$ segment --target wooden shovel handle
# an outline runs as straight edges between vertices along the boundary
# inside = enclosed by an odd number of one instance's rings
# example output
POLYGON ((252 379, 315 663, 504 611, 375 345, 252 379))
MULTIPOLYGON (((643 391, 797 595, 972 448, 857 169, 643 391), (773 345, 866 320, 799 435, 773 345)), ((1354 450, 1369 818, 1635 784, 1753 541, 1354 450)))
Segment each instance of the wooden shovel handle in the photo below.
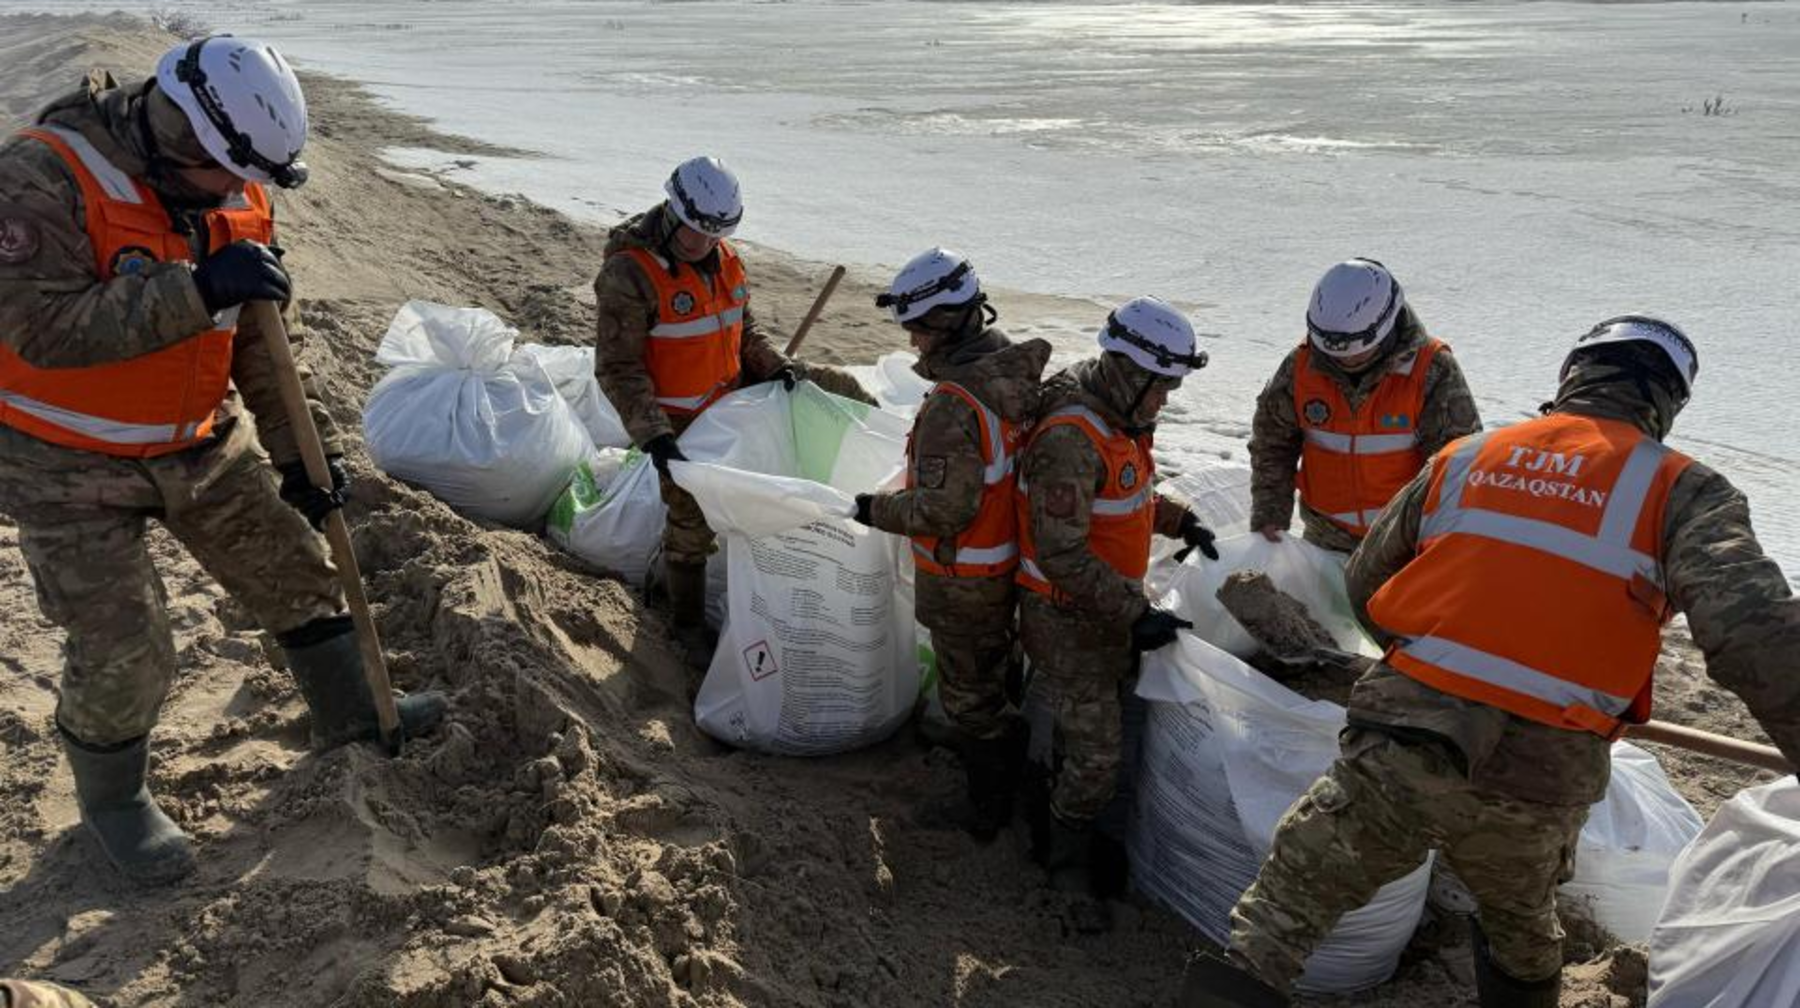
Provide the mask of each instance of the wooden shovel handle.
POLYGON ((1784 774, 1795 774, 1795 769, 1777 748, 1744 741, 1726 736, 1656 720, 1644 724, 1628 726, 1626 735, 1633 739, 1665 744, 1784 774))
POLYGON ((824 286, 787 345, 784 352, 785 356, 792 358, 796 355, 809 330, 822 312, 824 307, 846 274, 846 268, 842 265, 837 265, 833 270, 824 286))
MULTIPOLYGON (((328 513, 324 531, 359 641, 366 677, 374 702, 382 742, 391 754, 399 752, 401 736, 398 716, 378 632, 371 614, 347 525, 341 509, 328 513)), ((262 332, 277 377, 283 402, 309 479, 315 487, 328 488, 334 485, 322 441, 315 425, 294 358, 285 323, 277 306, 270 302, 251 302, 245 306, 262 332)))

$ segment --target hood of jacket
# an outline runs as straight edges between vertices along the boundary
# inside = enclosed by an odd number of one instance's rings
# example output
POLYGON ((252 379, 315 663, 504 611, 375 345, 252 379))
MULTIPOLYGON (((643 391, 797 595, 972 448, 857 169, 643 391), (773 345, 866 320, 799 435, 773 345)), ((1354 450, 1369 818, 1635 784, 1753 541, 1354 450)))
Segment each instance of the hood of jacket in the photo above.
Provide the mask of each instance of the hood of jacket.
POLYGON ((40 111, 37 122, 79 131, 113 165, 134 178, 144 179, 173 209, 217 207, 220 198, 190 187, 170 172, 153 171, 152 148, 162 161, 178 166, 210 166, 216 163, 199 143, 183 112, 149 80, 122 87, 108 73, 98 72, 85 79, 82 85, 40 111))
MULTIPOLYGON (((1629 350, 1624 355, 1589 352, 1578 356, 1561 382, 1555 399, 1544 408, 1545 413, 1566 413, 1620 420, 1631 423, 1647 434, 1660 440, 1666 438, 1685 402, 1665 382, 1647 374, 1647 366, 1628 363, 1629 350)), ((1654 348, 1645 346, 1639 350, 1647 355, 1661 353, 1654 348)))
POLYGON ((929 380, 953 382, 966 388, 1008 422, 1022 422, 1035 416, 1040 403, 1042 374, 1051 353, 1050 343, 1038 338, 1014 344, 999 328, 989 327, 973 338, 935 348, 914 364, 914 371, 929 380))

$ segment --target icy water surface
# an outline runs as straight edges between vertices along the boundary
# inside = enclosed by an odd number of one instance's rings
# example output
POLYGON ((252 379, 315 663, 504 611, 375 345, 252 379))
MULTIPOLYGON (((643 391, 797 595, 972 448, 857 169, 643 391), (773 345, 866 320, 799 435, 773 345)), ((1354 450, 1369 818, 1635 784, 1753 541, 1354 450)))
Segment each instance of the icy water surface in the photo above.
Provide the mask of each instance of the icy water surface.
MULTIPOLYGON (((813 258, 891 265, 936 242, 962 248, 991 282, 1105 300, 1150 292, 1191 305, 1215 364, 1183 390, 1158 443, 1175 466, 1222 453, 1241 459, 1253 394, 1297 337, 1309 285, 1330 261, 1362 253, 1390 264, 1431 329, 1453 343, 1490 423, 1523 417, 1549 393, 1566 343, 1600 318, 1627 311, 1661 312, 1686 326, 1702 350, 1701 384, 1673 442, 1728 474, 1751 495, 1760 532, 1792 576, 1800 575, 1800 457, 1791 410, 1800 267, 1800 6, 1792 3, 1203 5, 913 2, 309 2, 190 4, 219 27, 269 37, 305 66, 366 80, 384 97, 453 131, 544 153, 539 159, 478 161, 473 180, 607 223, 655 201, 670 163, 700 151, 725 156, 743 177, 749 204, 743 236, 813 258), (1704 115, 1703 103, 1722 96, 1726 115, 1704 115)), ((1099 307, 1057 325, 1071 354, 1084 348, 1099 307)), ((444 167, 448 159, 428 152, 396 152, 408 164, 444 167)))

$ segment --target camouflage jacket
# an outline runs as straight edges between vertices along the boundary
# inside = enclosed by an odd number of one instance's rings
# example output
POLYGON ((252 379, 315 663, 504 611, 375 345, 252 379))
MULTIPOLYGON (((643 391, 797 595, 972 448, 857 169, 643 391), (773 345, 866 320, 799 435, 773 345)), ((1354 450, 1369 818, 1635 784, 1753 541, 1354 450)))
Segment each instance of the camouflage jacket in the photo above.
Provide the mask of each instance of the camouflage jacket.
MULTIPOLYGON (((155 263, 140 271, 101 282, 86 225, 84 198, 70 168, 54 150, 39 141, 13 136, 0 141, 0 226, 18 242, 0 247, 0 340, 35 368, 78 368, 120 361, 154 352, 213 327, 188 263, 155 263)), ((120 170, 140 179, 147 171, 147 156, 139 126, 139 105, 147 100, 144 84, 122 87, 102 75, 41 111, 35 122, 77 130, 120 170)), ((241 319, 233 351, 232 384, 255 419, 260 442, 277 465, 300 458, 262 333, 247 313, 241 319)), ((319 399, 309 371, 301 367, 314 418, 330 454, 342 452, 334 424, 319 399)), ((220 410, 235 413, 241 405, 230 396, 220 410)), ((171 208, 175 218, 200 213, 171 208)), ((158 143, 181 142, 158 132, 158 143)))
MULTIPOLYGON (((1252 468, 1251 528, 1289 528, 1295 502, 1297 472, 1304 444, 1304 432, 1294 408, 1294 385, 1298 348, 1289 353, 1258 397, 1249 445, 1252 468)), ((1449 442, 1482 428, 1474 400, 1455 358, 1446 351, 1434 356, 1425 377, 1424 405, 1416 423, 1420 451, 1428 459, 1449 442)), ((1429 337, 1409 306, 1402 311, 1400 330, 1388 359, 1352 376, 1343 372, 1325 355, 1313 354, 1311 367, 1335 381, 1353 406, 1360 406, 1386 374, 1409 361, 1429 337)), ((1300 511, 1307 539, 1329 549, 1345 553, 1355 548, 1358 538, 1301 502, 1300 511)))
MULTIPOLYGON (((920 408, 911 430, 912 487, 904 491, 874 495, 871 508, 873 526, 899 535, 953 537, 974 521, 985 489, 982 455, 982 419, 965 401, 953 395, 931 395, 920 408)), ((925 356, 914 367, 927 380, 956 382, 1008 422, 1028 423, 1037 411, 1041 374, 1050 354, 1050 345, 1041 339, 1014 344, 999 330, 990 328, 971 339, 925 356)))
MULTIPOLYGON (((1035 437, 1021 458, 1021 474, 1028 487, 1028 514, 1032 529, 1037 565, 1066 601, 1057 607, 1091 620, 1127 626, 1150 607, 1140 581, 1124 577, 1091 551, 1088 541, 1090 509, 1107 476, 1104 462, 1089 438, 1078 428, 1060 424, 1035 437)), ((1126 428, 1125 411, 1137 398, 1144 374, 1121 355, 1105 354, 1098 358, 1081 361, 1044 383, 1039 418, 1068 405, 1084 405, 1116 429, 1126 428)), ((1175 537, 1188 507, 1158 492, 1156 496, 1155 533, 1175 537)))
MULTIPOLYGON (((660 249, 673 226, 664 204, 615 226, 605 247, 603 264, 594 282, 598 310, 595 376, 635 443, 640 445, 662 434, 675 433, 675 426, 656 401, 653 382, 644 363, 645 344, 650 328, 656 324, 658 301, 653 284, 633 258, 618 253, 631 248, 660 249)), ((766 379, 789 361, 771 342, 770 333, 745 305, 740 356, 743 385, 766 379)))
MULTIPOLYGON (((1667 504, 1664 532, 1664 588, 1672 605, 1686 616, 1694 641, 1705 655, 1708 675, 1740 697, 1787 758, 1800 764, 1800 678, 1792 666, 1800 650, 1800 604, 1778 566, 1763 553, 1751 527, 1748 501, 1726 478, 1696 462, 1677 479, 1667 504)), ((1563 805, 1592 803, 1604 795, 1610 771, 1609 744, 1594 734, 1550 727, 1432 689, 1379 662, 1355 685, 1348 710, 1351 724, 1448 740, 1462 756, 1471 780, 1479 786, 1528 800, 1563 805)), ((1414 558, 1431 469, 1429 464, 1381 515, 1349 562, 1346 574, 1350 597, 1371 632, 1386 638, 1367 618, 1365 606, 1380 586, 1414 558)), ((1632 382, 1590 382, 1585 393, 1559 396, 1555 410, 1631 421, 1659 437, 1672 419, 1672 411, 1652 409, 1632 382)))

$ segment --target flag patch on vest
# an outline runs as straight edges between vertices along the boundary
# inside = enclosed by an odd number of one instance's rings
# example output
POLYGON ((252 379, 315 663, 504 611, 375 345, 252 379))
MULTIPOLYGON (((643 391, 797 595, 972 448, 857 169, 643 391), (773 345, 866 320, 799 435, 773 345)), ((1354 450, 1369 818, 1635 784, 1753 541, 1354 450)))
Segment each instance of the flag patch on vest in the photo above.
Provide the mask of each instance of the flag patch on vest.
POLYGON ((1315 426, 1323 425, 1330 420, 1332 412, 1328 403, 1321 399, 1312 399, 1305 404, 1303 412, 1305 420, 1315 426))
POLYGON ((671 298, 671 310, 678 315, 685 315, 691 313, 695 306, 695 299, 689 292, 679 291, 671 298))
POLYGON ((124 276, 133 275, 143 272, 149 265, 154 264, 157 260, 153 252, 145 247, 133 245, 120 248, 112 257, 109 264, 113 276, 124 276))
POLYGON ((1379 417, 1379 425, 1384 428, 1393 429, 1408 429, 1411 425, 1411 417, 1407 414, 1386 414, 1379 417))
POLYGON ((35 256, 39 247, 38 229, 34 223, 22 217, 0 217, 0 263, 15 264, 27 262, 35 256))

